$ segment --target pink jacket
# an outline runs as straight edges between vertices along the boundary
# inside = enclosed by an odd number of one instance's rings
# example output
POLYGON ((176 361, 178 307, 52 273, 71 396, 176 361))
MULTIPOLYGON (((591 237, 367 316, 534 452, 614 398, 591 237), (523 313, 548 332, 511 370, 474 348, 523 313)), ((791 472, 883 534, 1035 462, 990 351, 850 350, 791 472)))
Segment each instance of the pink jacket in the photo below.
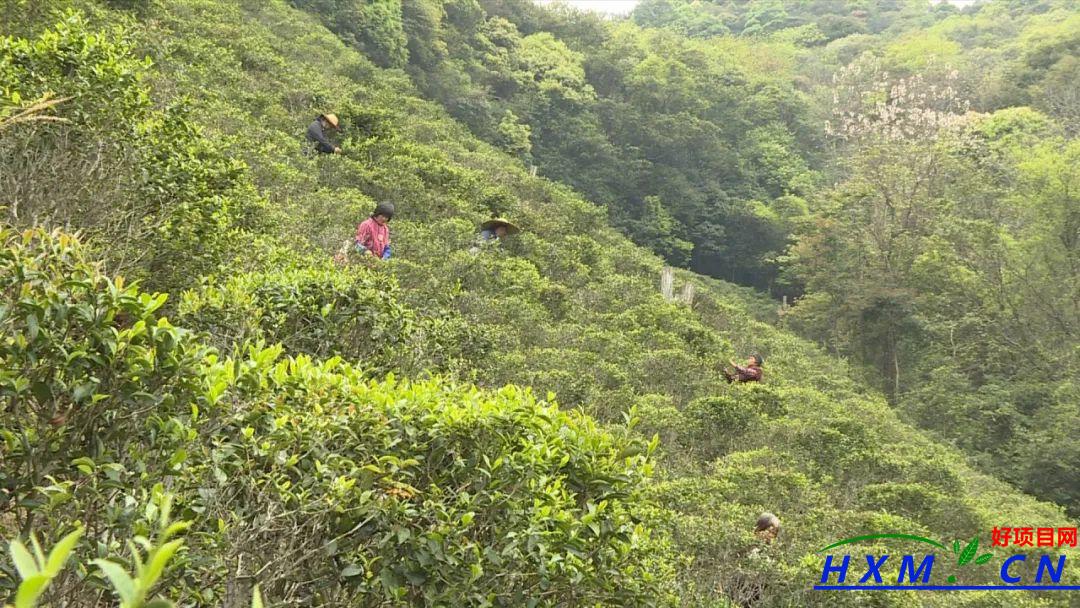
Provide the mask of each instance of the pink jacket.
POLYGON ((369 218, 359 224, 356 235, 356 242, 373 253, 377 258, 381 259, 386 248, 390 243, 389 227, 385 225, 379 225, 374 218, 369 218))

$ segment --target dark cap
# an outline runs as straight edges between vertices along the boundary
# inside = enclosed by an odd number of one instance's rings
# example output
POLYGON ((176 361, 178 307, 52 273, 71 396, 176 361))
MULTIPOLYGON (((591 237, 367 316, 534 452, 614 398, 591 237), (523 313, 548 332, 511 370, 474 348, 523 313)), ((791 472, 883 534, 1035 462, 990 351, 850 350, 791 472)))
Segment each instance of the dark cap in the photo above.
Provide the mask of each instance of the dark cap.
POLYGON ((773 529, 779 530, 781 526, 779 518, 771 512, 763 512, 758 518, 755 527, 755 531, 758 532, 773 529))
POLYGON ((388 220, 392 218, 395 212, 395 207, 393 202, 385 201, 378 204, 372 214, 372 217, 379 215, 384 215, 388 220))

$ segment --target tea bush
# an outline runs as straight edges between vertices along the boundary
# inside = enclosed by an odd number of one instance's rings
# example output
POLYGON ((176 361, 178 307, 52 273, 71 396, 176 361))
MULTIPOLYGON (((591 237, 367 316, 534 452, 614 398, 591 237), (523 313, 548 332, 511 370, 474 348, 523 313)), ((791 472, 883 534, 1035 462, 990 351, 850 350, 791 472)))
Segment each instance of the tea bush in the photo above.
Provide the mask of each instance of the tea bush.
MULTIPOLYGON (((140 534, 130 541, 128 546, 133 562, 134 572, 130 573, 113 559, 96 559, 91 561, 99 571, 99 575, 110 583, 115 594, 119 597, 121 608, 175 608, 175 603, 159 597, 150 600, 151 591, 160 578, 169 562, 184 545, 183 539, 169 540, 187 529, 190 522, 170 522, 171 496, 164 496, 161 500, 148 505, 148 512, 156 511, 160 513, 158 527, 153 541, 140 534)), ((34 535, 30 536, 30 549, 18 539, 9 543, 11 559, 21 580, 15 592, 14 608, 34 608, 39 605, 39 599, 46 594, 51 583, 64 568, 85 531, 81 526, 61 538, 46 554, 34 535)), ((263 608, 264 602, 256 584, 252 591, 251 608, 263 608)), ((84 594, 81 600, 85 603, 89 594, 84 594)), ((85 565, 77 563, 76 567, 82 569, 85 565)))
POLYGON ((397 285, 392 276, 361 267, 335 268, 325 263, 320 267, 294 267, 268 273, 251 273, 232 276, 220 287, 210 284, 199 290, 185 293, 179 311, 179 319, 191 328, 210 332, 221 349, 250 342, 280 343, 289 354, 306 354, 319 358, 340 356, 375 372, 387 372, 399 349, 408 341, 413 330, 414 316, 397 302, 397 285))
POLYGON ((199 276, 218 269, 240 245, 244 228, 262 228, 262 202, 245 177, 243 164, 222 154, 220 148, 201 136, 200 130, 187 116, 183 103, 159 110, 152 103, 146 81, 151 62, 135 56, 133 37, 129 28, 118 26, 106 31, 92 31, 83 15, 68 11, 56 25, 35 38, 0 38, 0 97, 14 105, 49 94, 63 101, 53 109, 63 121, 18 123, 0 134, 0 200, 5 201, 7 220, 22 225, 58 226, 92 235, 113 271, 144 279, 149 287, 174 289, 192 284, 199 276))
MULTIPOLYGON (((595 605, 788 606, 882 604, 940 606, 988 601, 975 594, 871 596, 810 593, 822 547, 843 531, 971 535, 1007 521, 1065 526, 1063 512, 973 470, 956 451, 914 430, 852 367, 786 331, 774 301, 722 282, 678 271, 675 283, 698 288, 692 306, 669 303, 657 292, 661 261, 607 226, 603 208, 585 201, 569 187, 531 176, 521 162, 473 138, 438 105, 423 101, 401 71, 381 70, 285 1, 179 0, 145 4, 135 13, 117 11, 91 0, 22 3, 18 31, 35 40, 52 26, 43 5, 85 8, 95 31, 127 23, 127 61, 148 54, 155 64, 138 68, 155 107, 183 106, 199 141, 177 132, 212 167, 191 173, 214 182, 214 189, 160 186, 212 215, 185 215, 176 246, 132 239, 131 275, 173 293, 157 310, 105 315, 119 335, 144 316, 157 337, 175 336, 183 361, 171 368, 162 344, 136 374, 124 366, 136 348, 110 352, 107 325, 93 331, 74 327, 6 369, 12 386, 36 399, 21 377, 24 368, 70 393, 66 340, 101 333, 88 364, 76 354, 83 376, 125 388, 98 403, 132 415, 89 413, 80 428, 51 427, 52 410, 63 400, 28 401, 44 413, 6 416, 2 473, 29 470, 28 454, 49 466, 48 475, 1 490, 0 525, 7 536, 43 529, 54 539, 81 520, 88 524, 80 555, 100 559, 125 554, 124 540, 154 530, 148 507, 162 491, 175 494, 177 515, 193 523, 188 543, 160 582, 161 594, 191 606, 246 603, 254 580, 283 605, 595 605), (332 269, 327 261, 379 199, 400 205, 392 225, 395 259, 373 268, 332 269), (320 112, 339 110, 345 154, 314 158, 304 154, 303 128, 320 112), (716 366, 755 351, 766 355, 765 380, 760 386, 728 386, 716 366), (510 216, 525 232, 472 254, 478 224, 494 211, 510 216), (765 552, 749 533, 762 510, 778 512, 786 528, 777 546, 765 552), (538 396, 555 389, 564 411, 505 384, 530 384, 538 396), (207 340, 159 323, 165 312, 208 334, 207 340), (386 330, 393 348, 351 339, 373 328, 386 330), (64 436, 103 436, 92 458, 64 436), (725 424, 711 422, 708 404, 717 405, 725 424), (150 381, 146 397, 129 384, 150 381), (170 263, 148 265, 163 250, 170 263), (249 342, 278 339, 284 347, 249 342)), ((54 580, 55 605, 91 587, 104 606, 113 600, 104 580, 80 570, 54 580)), ((123 207, 131 192, 98 188, 87 163, 70 170, 92 187, 101 212, 123 207)), ((24 315, 7 318, 2 347, 23 353, 13 337, 31 331, 24 315)), ((111 168, 122 184, 142 184, 141 163, 111 168)), ((96 302, 107 283, 83 293, 57 279, 55 291, 96 302)), ((1016 605, 1067 605, 1069 598, 1009 596, 1016 605)), ((90 137, 116 125, 66 124, 71 136, 90 137)), ((58 182, 55 206, 85 204, 58 182)), ((0 298, 18 298, 24 281, 15 273, 0 298)), ((0 559, 0 585, 14 586, 12 567, 0 559)), ((3 145, 24 145, 28 131, 0 136, 3 145)), ((52 277, 91 272, 61 265, 52 277)), ((183 181, 183 161, 164 173, 183 181)), ((1065 407, 1046 423, 1066 424, 1065 407)), ((1059 465, 1032 473, 1057 478, 1059 465)), ((5 415, 23 404, 7 399, 5 415)), ((40 332, 53 326, 36 316, 40 332)))
MULTIPOLYGON (((0 308, 5 338, 0 344, 3 456, 4 531, 62 530, 76 520, 86 524, 82 547, 103 558, 120 550, 122 538, 145 533, 156 512, 150 507, 168 485, 180 515, 191 522, 189 549, 161 581, 166 595, 192 605, 214 605, 238 592, 232 581, 258 582, 279 605, 525 605, 673 605, 670 564, 659 557, 663 548, 640 523, 640 488, 650 471, 654 445, 630 438, 625 430, 603 430, 583 414, 535 400, 527 390, 510 387, 490 393, 442 382, 368 381, 360 370, 334 357, 320 363, 306 356, 281 358, 282 347, 254 347, 225 360, 155 314, 165 300, 103 277, 71 236, 34 230, 19 233, 5 226, 0 233, 0 308)), ((285 275, 282 281, 251 279, 248 303, 284 294, 287 313, 305 310, 305 280, 344 290, 376 279, 361 273, 336 280, 314 272, 285 275)), ((59 604, 92 594, 95 579, 66 571, 56 574, 48 596, 59 604)), ((214 317, 213 294, 202 294, 188 314, 214 317)))
POLYGON ((167 299, 164 295, 145 293, 119 279, 111 282, 88 260, 72 236, 32 229, 20 233, 7 225, 0 227, 0 336, 0 393, 4 407, 3 440, 5 465, 0 473, 5 506, 13 509, 22 528, 34 523, 33 511, 21 509, 37 488, 70 471, 74 458, 96 458, 125 451, 140 440, 126 424, 137 418, 166 421, 177 412, 187 412, 202 390, 199 367, 207 349, 190 340, 189 333, 154 315, 167 299))

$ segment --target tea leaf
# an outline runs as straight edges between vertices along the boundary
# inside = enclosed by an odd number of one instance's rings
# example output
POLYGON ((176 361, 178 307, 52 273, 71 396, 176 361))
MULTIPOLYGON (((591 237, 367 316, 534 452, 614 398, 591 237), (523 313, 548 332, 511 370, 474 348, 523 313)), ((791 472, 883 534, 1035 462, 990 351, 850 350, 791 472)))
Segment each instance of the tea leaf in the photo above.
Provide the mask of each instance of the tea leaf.
POLYGON ((62 569, 64 564, 81 537, 83 533, 83 528, 79 528, 67 535, 56 544, 50 552, 44 571, 48 576, 53 577, 62 569))
POLYGON ((96 559, 91 562, 98 567, 109 580, 120 598, 122 603, 126 605, 131 603, 135 596, 135 582, 131 577, 120 565, 113 562, 102 559, 96 559))
POLYGON ((36 574, 26 579, 20 584, 16 593, 14 606, 17 608, 34 608, 37 599, 43 593, 48 583, 51 579, 47 575, 41 574, 36 574))
POLYGON ((23 544, 16 540, 12 540, 9 545, 11 556, 19 575, 24 581, 38 574, 39 568, 33 557, 23 544))

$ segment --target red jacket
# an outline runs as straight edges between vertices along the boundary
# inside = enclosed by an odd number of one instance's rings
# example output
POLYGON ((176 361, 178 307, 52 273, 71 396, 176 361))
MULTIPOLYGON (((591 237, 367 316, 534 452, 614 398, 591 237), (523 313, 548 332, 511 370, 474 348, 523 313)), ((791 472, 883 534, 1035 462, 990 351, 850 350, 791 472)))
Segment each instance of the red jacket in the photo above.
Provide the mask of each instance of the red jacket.
POLYGON ((762 368, 758 366, 745 367, 736 365, 735 368, 735 379, 737 382, 760 381, 762 377, 762 368))
POLYGON ((390 235, 388 226, 378 224, 373 217, 368 219, 359 224, 356 235, 356 242, 366 249, 371 251, 377 258, 381 259, 386 248, 390 243, 390 235))

